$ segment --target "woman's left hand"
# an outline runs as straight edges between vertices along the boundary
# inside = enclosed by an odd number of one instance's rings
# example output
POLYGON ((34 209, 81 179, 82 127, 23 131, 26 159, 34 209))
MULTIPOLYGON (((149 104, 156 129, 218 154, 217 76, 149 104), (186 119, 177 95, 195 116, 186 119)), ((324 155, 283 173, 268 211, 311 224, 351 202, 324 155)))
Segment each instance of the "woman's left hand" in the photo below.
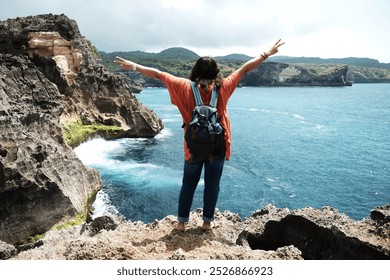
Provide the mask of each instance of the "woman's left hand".
POLYGON ((269 49, 270 50, 266 52, 266 55, 269 56, 276 54, 278 52, 278 48, 284 44, 286 42, 282 42, 282 40, 280 39, 269 49))

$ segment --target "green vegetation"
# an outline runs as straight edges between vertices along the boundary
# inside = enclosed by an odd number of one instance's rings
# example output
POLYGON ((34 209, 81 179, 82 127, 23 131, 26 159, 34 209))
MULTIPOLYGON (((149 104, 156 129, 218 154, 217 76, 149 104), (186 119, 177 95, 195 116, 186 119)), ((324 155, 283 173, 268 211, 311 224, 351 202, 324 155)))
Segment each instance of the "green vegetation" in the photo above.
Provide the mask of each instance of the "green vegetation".
POLYGON ((62 224, 55 226, 54 229, 59 230, 64 228, 68 228, 70 227, 79 225, 86 221, 86 213, 82 212, 80 212, 73 218, 69 220, 62 224))
POLYGON ((67 228, 75 226, 80 225, 86 221, 87 219, 88 214, 90 211, 92 205, 96 198, 97 192, 97 191, 93 193, 92 193, 90 197, 89 196, 83 208, 83 211, 79 213, 73 218, 65 222, 54 227, 54 229, 59 230, 63 228, 67 228))
MULTIPOLYGON (((61 224, 56 225, 51 229, 59 230, 80 225, 86 222, 88 214, 90 211, 92 205, 96 198, 97 193, 99 191, 92 193, 90 197, 89 196, 83 208, 83 210, 74 217, 73 217, 67 221, 61 224)), ((45 234, 45 233, 41 234, 38 234, 31 236, 28 237, 19 243, 19 245, 34 243, 43 238, 44 238, 45 234)))
POLYGON ((98 49, 92 44, 92 42, 84 37, 85 38, 88 45, 91 51, 98 56, 100 56, 99 53, 98 49))
POLYGON ((38 234, 36 235, 27 237, 27 238, 19 242, 18 244, 21 245, 27 244, 34 243, 41 239, 46 235, 44 234, 38 234))
POLYGON ((120 127, 114 126, 109 126, 98 123, 92 124, 84 124, 80 118, 63 128, 63 134, 66 141, 71 147, 75 147, 97 134, 103 136, 116 135, 123 131, 120 127))
MULTIPOLYGON (((293 65, 299 65, 314 73, 320 73, 337 64, 341 64, 348 65, 348 69, 347 79, 355 83, 382 82, 390 82, 390 63, 381 63, 376 60, 368 58, 355 58, 325 59, 314 57, 299 57, 275 56, 266 61, 271 62, 285 63, 293 65)), ((157 53, 151 53, 139 51, 121 52, 115 52, 111 53, 99 52, 103 62, 112 72, 120 72, 119 66, 113 62, 116 56, 120 56, 140 64, 155 68, 183 77, 188 77, 190 71, 194 63, 199 56, 195 53, 184 48, 170 48, 157 53)), ((251 57, 240 54, 230 54, 232 55, 220 56, 215 57, 218 62, 222 72, 226 76, 246 62, 251 57)), ((134 79, 137 77, 129 75, 134 79)))

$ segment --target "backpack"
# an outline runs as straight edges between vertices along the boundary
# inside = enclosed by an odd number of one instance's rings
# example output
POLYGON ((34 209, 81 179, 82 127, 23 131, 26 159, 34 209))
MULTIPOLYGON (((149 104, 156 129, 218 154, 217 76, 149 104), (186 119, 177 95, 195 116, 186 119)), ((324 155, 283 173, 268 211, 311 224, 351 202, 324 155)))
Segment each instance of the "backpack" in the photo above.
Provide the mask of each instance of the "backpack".
POLYGON ((218 91, 215 85, 213 89, 211 97, 210 105, 204 105, 197 85, 196 83, 191 81, 192 90, 195 100, 195 107, 192 112, 192 118, 185 132, 185 140, 188 147, 193 158, 209 159, 211 160, 221 146, 224 145, 223 128, 219 122, 220 118, 218 115, 216 106, 218 99, 218 91))

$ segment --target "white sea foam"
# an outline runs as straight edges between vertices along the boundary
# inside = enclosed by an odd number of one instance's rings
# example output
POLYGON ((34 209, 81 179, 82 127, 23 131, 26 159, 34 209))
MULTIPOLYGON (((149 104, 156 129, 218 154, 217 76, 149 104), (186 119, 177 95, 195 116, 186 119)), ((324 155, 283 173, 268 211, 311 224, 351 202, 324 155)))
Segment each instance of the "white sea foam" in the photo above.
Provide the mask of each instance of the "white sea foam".
POLYGON ((100 191, 99 191, 93 204, 94 211, 93 212, 92 218, 94 219, 97 217, 109 214, 113 214, 118 215, 120 214, 118 210, 112 205, 108 195, 102 190, 100 191))
POLYGON ((160 133, 155 136, 155 139, 161 140, 171 137, 173 135, 173 131, 171 129, 165 128, 161 130, 160 133))
POLYGON ((298 114, 293 114, 293 117, 299 120, 304 121, 305 121, 305 118, 302 116, 298 114))
POLYGON ((75 148, 74 151, 79 159, 86 165, 101 164, 105 163, 107 160, 107 155, 111 153, 112 151, 117 150, 121 148, 121 144, 116 141, 107 141, 101 138, 96 138, 83 143, 75 148))

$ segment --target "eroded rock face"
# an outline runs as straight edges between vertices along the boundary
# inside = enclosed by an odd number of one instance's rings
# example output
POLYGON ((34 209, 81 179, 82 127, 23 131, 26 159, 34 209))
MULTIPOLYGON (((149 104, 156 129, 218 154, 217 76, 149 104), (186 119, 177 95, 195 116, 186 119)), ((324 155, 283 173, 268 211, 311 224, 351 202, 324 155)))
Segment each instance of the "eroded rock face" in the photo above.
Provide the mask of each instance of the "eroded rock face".
POLYGON ((29 32, 28 37, 28 55, 31 59, 36 56, 40 57, 51 58, 55 61, 57 67, 61 75, 66 81, 68 85, 72 85, 79 71, 82 60, 82 55, 80 51, 76 49, 71 41, 66 40, 60 36, 59 32, 29 32))
POLYGON ((15 243, 31 235, 43 233, 66 216, 72 216, 76 213, 82 211, 88 198, 101 187, 100 179, 97 172, 84 166, 64 141, 59 119, 63 111, 63 105, 57 87, 52 83, 25 57, 0 54, 0 158, 0 240, 10 243, 15 243))
POLYGON ((44 75, 48 79, 56 84, 63 100, 64 110, 60 117, 61 123, 65 125, 79 118, 88 123, 113 124, 122 128, 122 132, 118 137, 152 137, 159 133, 163 127, 163 123, 154 112, 140 104, 131 91, 131 86, 120 77, 109 72, 100 62, 99 56, 91 50, 91 44, 81 35, 76 22, 63 15, 49 15, 32 16, 24 18, 11 19, 0 22, 0 53, 28 56, 35 65, 44 75), (110 103, 101 101, 109 99, 110 103))
POLYGON ((114 137, 153 137, 162 129, 163 125, 160 119, 150 110, 139 103, 130 90, 130 86, 119 77, 109 72, 99 62, 99 57, 91 51, 90 43, 80 35, 76 22, 63 15, 50 15, 52 14, 0 21, 0 240, 14 244, 32 235, 43 233, 62 220, 84 210, 88 199, 101 188, 100 178, 97 172, 85 167, 76 157, 71 148, 65 142, 61 130, 63 126, 79 118, 86 123, 100 123, 119 127, 123 130, 114 137))
POLYGON ((361 221, 356 221, 330 207, 325 207, 321 209, 306 208, 296 210, 278 209, 270 205, 256 212, 246 222, 247 226, 238 239, 238 244, 248 244, 252 249, 267 250, 274 250, 277 248, 292 245, 300 250, 304 259, 326 260, 335 259, 390 259, 390 225, 389 221, 385 222, 385 219, 380 222, 372 219, 365 219, 361 221))

